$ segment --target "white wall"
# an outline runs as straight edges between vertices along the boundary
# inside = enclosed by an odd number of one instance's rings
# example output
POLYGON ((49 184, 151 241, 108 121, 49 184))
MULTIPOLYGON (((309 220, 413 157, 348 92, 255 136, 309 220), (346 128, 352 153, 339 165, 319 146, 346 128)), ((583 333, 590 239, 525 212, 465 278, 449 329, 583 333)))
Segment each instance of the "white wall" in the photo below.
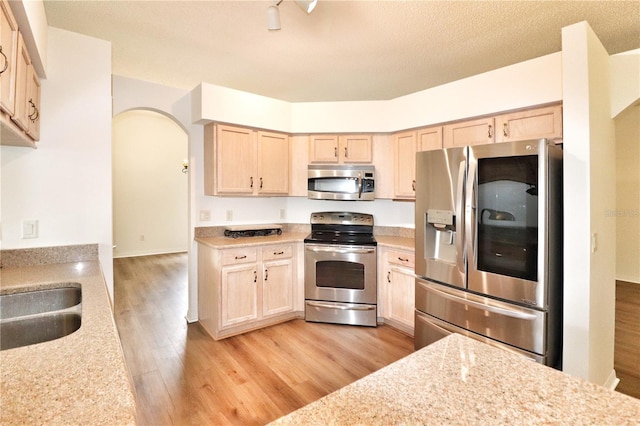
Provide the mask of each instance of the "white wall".
POLYGON ((113 290, 111 198, 111 44, 104 41, 50 27, 48 35, 48 60, 47 79, 42 81, 41 102, 41 138, 37 150, 1 146, 3 249, 98 243, 101 263, 110 294, 113 290), (39 237, 35 239, 22 239, 21 228, 23 219, 39 220, 39 237))
MULTIPOLYGON (((616 233, 617 237, 616 256, 616 279, 640 284, 640 145, 640 102, 633 106, 629 107, 616 117, 616 160, 617 198, 616 209, 606 213, 616 217, 616 233)), ((640 79, 640 72, 636 79, 640 79)))
POLYGON ((188 158, 188 137, 183 128, 164 115, 150 110, 130 110, 115 116, 113 120, 113 203, 114 257, 137 256, 188 251, 188 175, 182 172, 182 162, 188 158))
POLYGON ((597 37, 585 21, 562 29, 563 56, 564 130, 564 242, 564 318, 563 369, 571 374, 599 384, 614 385, 616 380, 613 368, 615 309, 615 217, 606 216, 606 210, 615 210, 615 137, 613 121, 611 117, 609 56, 597 37))

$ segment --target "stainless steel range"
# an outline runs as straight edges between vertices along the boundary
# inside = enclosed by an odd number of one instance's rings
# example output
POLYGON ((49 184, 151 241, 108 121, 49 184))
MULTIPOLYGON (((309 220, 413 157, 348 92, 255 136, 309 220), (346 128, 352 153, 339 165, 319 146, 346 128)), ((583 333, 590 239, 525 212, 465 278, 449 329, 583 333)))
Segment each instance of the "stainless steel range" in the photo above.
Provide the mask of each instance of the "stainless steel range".
POLYGON ((306 321, 369 326, 377 326, 377 243, 373 235, 373 216, 368 214, 343 212, 320 212, 311 214, 311 233, 305 240, 305 317, 306 321))

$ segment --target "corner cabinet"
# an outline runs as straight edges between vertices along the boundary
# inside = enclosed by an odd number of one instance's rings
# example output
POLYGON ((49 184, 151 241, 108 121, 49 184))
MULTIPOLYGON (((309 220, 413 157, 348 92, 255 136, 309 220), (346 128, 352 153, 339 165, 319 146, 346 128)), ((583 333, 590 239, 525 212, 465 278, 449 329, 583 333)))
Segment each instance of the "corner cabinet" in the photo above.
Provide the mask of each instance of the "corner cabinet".
POLYGON ((437 126, 406 132, 393 134, 394 163, 394 198, 401 199, 415 199, 415 156, 416 152, 438 149, 442 148, 442 126, 437 126))
POLYGON ((311 135, 309 138, 309 163, 316 164, 328 163, 329 164, 346 164, 371 163, 373 159, 372 136, 367 134, 361 135, 311 135))
POLYGON ((296 274, 296 257, 295 244, 280 244, 234 248, 213 248, 201 242, 198 246, 198 309, 199 321, 203 328, 216 340, 288 320, 297 317, 294 305, 294 294, 296 274))
POLYGON ((205 194, 210 195, 256 196, 265 195, 288 195, 289 189, 289 165, 290 147, 289 136, 281 133, 260 131, 242 127, 217 124, 210 124, 205 127, 205 135, 204 160, 205 194))
POLYGON ((393 248, 382 248, 381 253, 381 275, 383 282, 378 284, 382 293, 383 307, 382 317, 385 323, 406 333, 413 336, 414 332, 415 288, 415 257, 413 251, 393 248))

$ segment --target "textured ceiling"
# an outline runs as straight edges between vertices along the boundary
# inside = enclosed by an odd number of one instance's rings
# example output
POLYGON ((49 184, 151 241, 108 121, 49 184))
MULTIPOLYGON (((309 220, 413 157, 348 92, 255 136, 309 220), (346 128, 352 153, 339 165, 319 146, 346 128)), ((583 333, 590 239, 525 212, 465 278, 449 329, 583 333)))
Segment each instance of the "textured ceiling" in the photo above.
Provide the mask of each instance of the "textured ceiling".
POLYGON ((282 30, 267 31, 266 9, 276 1, 61 1, 44 0, 49 25, 113 42, 113 74, 150 81, 173 87, 192 89, 201 81, 293 102, 360 100, 386 100, 555 52, 561 51, 561 28, 580 21, 587 21, 610 54, 640 48, 640 1, 334 1, 320 0, 312 14, 303 13, 291 0, 285 0, 279 5, 282 30))

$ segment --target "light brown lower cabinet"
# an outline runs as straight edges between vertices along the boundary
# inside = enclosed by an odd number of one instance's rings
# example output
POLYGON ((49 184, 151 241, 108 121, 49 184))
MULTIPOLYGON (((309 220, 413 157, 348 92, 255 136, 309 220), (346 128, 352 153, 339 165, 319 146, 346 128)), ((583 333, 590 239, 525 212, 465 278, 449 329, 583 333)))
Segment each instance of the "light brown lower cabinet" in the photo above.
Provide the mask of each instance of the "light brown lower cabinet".
POLYGON ((296 253, 294 244, 280 244, 218 249, 202 243, 198 245, 198 311, 199 321, 203 328, 216 340, 295 318, 299 314, 295 311, 294 294, 296 275, 296 253))
POLYGON ((380 261, 379 293, 382 304, 382 316, 385 323, 410 335, 414 336, 415 281, 414 271, 415 267, 415 258, 413 250, 404 250, 393 248, 381 248, 380 261))

